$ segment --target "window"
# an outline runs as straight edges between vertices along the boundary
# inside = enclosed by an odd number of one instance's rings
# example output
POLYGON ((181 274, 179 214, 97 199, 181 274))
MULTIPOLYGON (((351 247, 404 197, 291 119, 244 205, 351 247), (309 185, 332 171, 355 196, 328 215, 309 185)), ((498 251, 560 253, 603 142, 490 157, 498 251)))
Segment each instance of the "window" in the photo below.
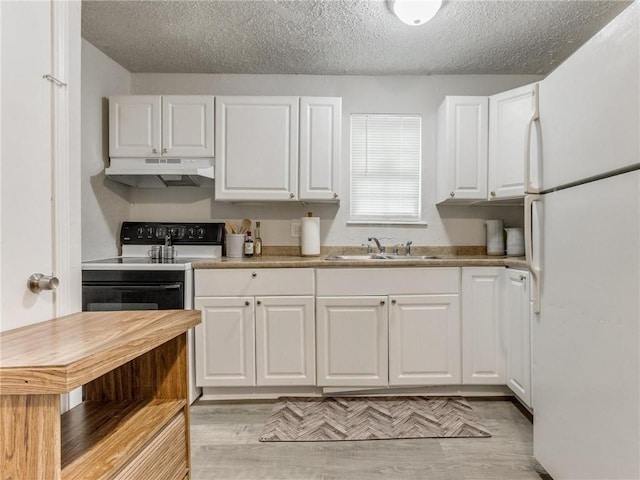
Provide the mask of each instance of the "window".
POLYGON ((414 115, 353 114, 351 118, 351 221, 357 222, 386 223, 416 223, 420 221, 421 211, 421 116, 414 115))

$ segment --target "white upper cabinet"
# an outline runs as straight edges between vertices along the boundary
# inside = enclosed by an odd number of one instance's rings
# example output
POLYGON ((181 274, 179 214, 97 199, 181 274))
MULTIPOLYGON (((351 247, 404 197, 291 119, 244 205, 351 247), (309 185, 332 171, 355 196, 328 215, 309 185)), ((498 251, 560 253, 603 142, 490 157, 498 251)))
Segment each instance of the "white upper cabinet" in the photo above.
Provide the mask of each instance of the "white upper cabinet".
POLYGON ((160 157, 164 156, 181 157, 214 157, 214 98, 210 96, 194 96, 190 95, 172 96, 141 95, 113 96, 109 98, 109 151, 111 157, 160 157))
POLYGON ((162 100, 160 96, 150 95, 138 95, 134 96, 114 96, 109 98, 109 153, 111 157, 161 157, 162 145, 161 122, 162 100))
POLYGON ((450 96, 445 98, 438 111, 437 162, 437 203, 445 202, 452 203, 469 203, 469 201, 481 201, 487 199, 487 150, 489 117, 488 98, 484 96, 450 96))
POLYGON ((300 164, 299 187, 299 199, 303 201, 332 201, 339 200, 340 182, 342 110, 341 109, 341 98, 327 97, 300 97, 300 164))
POLYGON ((529 122, 534 110, 534 85, 528 85, 489 97, 489 167, 488 186, 489 200, 524 197, 526 136, 529 122))
POLYGON ((297 200, 299 101, 299 97, 261 97, 223 96, 216 99, 215 199, 228 201, 279 200, 297 200))
POLYGON ((164 96, 162 100, 163 135, 163 155, 186 157, 214 157, 214 96, 164 96))

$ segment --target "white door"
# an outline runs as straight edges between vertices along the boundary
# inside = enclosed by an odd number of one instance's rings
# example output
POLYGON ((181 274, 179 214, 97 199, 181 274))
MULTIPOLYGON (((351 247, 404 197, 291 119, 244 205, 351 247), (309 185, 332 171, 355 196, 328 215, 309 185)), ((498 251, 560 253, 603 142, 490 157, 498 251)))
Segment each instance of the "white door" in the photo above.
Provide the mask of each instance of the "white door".
POLYGON ((317 338, 317 385, 322 386, 388 386, 388 309, 386 296, 372 296, 370 297, 317 297, 316 302, 317 338))
POLYGON ((427 385, 460 384, 461 374, 459 295, 426 295, 422 296, 391 296, 391 305, 389 315, 389 385, 427 385))
POLYGON ((163 156, 188 157, 214 157, 214 97, 210 96, 186 95, 178 96, 162 96, 162 152, 163 156))
POLYGON ((300 169, 299 196, 300 200, 323 201, 339 201, 341 153, 342 146, 341 137, 342 119, 341 98, 329 97, 301 97, 300 102, 300 169))
POLYGON ((530 303, 529 295, 530 281, 530 272, 510 269, 506 269, 505 298, 505 319, 507 330, 507 385, 527 406, 531 406, 531 336, 529 307, 530 303))
POLYGON ((255 386, 255 342, 254 297, 197 297, 194 303, 196 308, 202 310, 202 323, 196 327, 196 372, 197 386, 255 386))
POLYGON ((291 296, 287 297, 256 297, 256 382, 257 386, 268 385, 274 386, 297 385, 315 385, 315 335, 314 296, 291 296))
POLYGON ((109 97, 109 156, 114 157, 158 157, 162 155, 161 135, 162 123, 161 97, 156 95, 124 95, 109 97))
POLYGON ((487 200, 487 152, 489 120, 488 101, 487 96, 450 96, 445 99, 438 111, 437 166, 437 202, 456 202, 474 200, 487 200))
POLYGON ((506 347, 503 323, 501 317, 502 284, 501 280, 505 269, 500 267, 463 267, 462 275, 462 384, 505 384, 506 347))
POLYGON ((0 2, 1 115, 0 216, 0 330, 7 330, 31 324, 80 310, 80 286, 79 175, 79 147, 80 135, 79 110, 80 90, 79 51, 80 2, 42 2, 0 2), (27 289, 27 280, 32 273, 59 276, 60 284, 59 290, 34 293, 27 289), (58 86, 42 76, 53 75, 67 86, 58 86))
POLYGON ((526 132, 534 107, 533 84, 491 96, 489 100, 489 170, 488 175, 489 199, 515 198, 524 196, 524 168, 525 160, 526 132))
POLYGON ((216 100, 215 167, 215 200, 266 200, 296 200, 298 196, 298 151, 299 101, 298 97, 239 97, 217 96, 216 100))

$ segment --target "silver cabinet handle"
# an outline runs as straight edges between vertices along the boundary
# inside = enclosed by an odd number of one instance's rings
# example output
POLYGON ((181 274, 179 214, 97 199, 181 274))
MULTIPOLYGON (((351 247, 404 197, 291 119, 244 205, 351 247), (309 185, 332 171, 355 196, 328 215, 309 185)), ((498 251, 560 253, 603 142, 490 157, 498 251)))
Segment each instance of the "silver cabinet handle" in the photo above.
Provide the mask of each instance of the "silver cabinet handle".
POLYGON ((28 289, 34 293, 38 293, 43 290, 55 290, 59 285, 59 279, 54 276, 46 276, 40 273, 35 273, 30 276, 28 280, 28 289))
POLYGON ((494 197, 496 196, 496 192, 495 191, 491 191, 490 194, 493 198, 494 197))
POLYGON ((453 197, 451 198, 455 197, 455 192, 451 191, 453 192, 450 192, 450 197, 453 197))
POLYGON ((526 276, 522 275, 521 274, 519 278, 521 282, 522 280, 523 282, 526 281, 526 276))
POLYGON ((251 274, 252 278, 256 278, 257 277, 257 273, 256 272, 252 272, 251 274))
POLYGON ((292 193, 290 193, 289 198, 292 199, 296 196, 292 193))
POLYGON ((338 198, 338 193, 333 192, 335 193, 333 193, 333 198, 336 199, 338 198))
POLYGON ((245 306, 249 306, 250 304, 250 303, 248 300, 244 302, 245 306))
POLYGON ((383 300, 380 301, 380 306, 384 306, 385 305, 385 301, 383 300))
POLYGON ((163 148, 163 153, 168 153, 168 149, 167 148, 163 148))
POLYGON ((394 306, 397 302, 397 301, 396 299, 392 299, 391 302, 394 306))
POLYGON ((152 151, 152 153, 157 154, 155 153, 159 153, 158 152, 156 148, 153 148, 152 151))

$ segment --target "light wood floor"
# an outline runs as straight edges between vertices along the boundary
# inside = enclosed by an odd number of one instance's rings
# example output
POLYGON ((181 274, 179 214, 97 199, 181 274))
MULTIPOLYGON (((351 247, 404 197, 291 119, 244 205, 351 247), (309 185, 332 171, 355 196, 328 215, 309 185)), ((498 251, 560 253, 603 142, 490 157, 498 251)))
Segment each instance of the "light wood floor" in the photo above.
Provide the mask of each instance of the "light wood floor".
POLYGON ((219 479, 254 479, 295 480, 317 479, 384 480, 399 479, 443 480, 551 480, 532 455, 532 424, 511 402, 498 400, 478 400, 470 403, 492 434, 492 438, 426 439, 304 443, 300 442, 264 443, 257 442, 271 409, 272 403, 219 404, 206 402, 196 402, 191 409, 192 480, 219 479))

